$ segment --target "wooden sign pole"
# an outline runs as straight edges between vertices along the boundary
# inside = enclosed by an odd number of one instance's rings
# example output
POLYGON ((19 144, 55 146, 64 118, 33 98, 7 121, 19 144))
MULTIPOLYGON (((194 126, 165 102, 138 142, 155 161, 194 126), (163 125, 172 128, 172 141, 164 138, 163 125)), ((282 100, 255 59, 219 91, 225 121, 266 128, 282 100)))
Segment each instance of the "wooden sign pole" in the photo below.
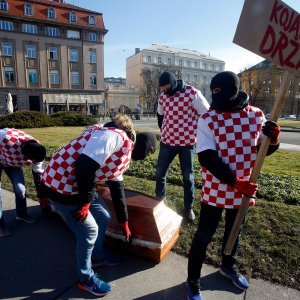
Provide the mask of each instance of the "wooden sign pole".
MULTIPOLYGON (((233 226, 226 245, 224 252, 225 255, 230 255, 241 227, 241 225, 247 213, 249 202, 251 198, 244 196, 240 206, 233 226)), ((290 83, 290 81, 293 75, 289 71, 285 71, 282 82, 279 89, 273 108, 272 108, 270 120, 276 122, 279 115, 282 109, 284 102, 286 93, 288 90, 290 83)), ((265 157, 270 143, 270 137, 265 136, 262 141, 257 157, 256 161, 250 177, 250 182, 256 183, 258 179, 263 163, 265 157)))

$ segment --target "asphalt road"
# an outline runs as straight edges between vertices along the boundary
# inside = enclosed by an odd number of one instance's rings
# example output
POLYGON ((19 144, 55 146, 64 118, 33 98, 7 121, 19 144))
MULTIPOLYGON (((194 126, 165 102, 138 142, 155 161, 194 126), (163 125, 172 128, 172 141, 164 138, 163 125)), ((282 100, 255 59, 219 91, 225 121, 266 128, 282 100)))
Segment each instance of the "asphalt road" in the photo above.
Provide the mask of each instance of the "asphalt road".
MULTIPOLYGON (((140 131, 144 130, 151 131, 159 131, 156 118, 150 118, 144 117, 143 120, 134 120, 135 127, 140 131)), ((281 143, 295 145, 300 146, 300 130, 297 132, 287 132, 283 131, 282 130, 280 139, 281 143)))

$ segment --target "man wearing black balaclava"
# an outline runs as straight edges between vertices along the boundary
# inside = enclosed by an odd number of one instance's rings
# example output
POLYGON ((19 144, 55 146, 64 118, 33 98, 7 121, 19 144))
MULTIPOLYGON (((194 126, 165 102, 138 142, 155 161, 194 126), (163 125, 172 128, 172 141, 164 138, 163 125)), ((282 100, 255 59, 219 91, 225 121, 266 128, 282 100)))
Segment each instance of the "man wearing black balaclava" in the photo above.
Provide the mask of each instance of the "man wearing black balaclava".
MULTIPOLYGON (((46 154, 46 148, 31 136, 20 130, 12 128, 4 128, 0 130, 0 180, 1 178, 2 169, 4 171, 12 183, 15 195, 16 209, 16 219, 28 223, 33 223, 36 221, 27 213, 26 196, 26 187, 22 167, 31 164, 32 168, 32 172, 37 191, 38 196, 40 199, 40 187, 41 175, 43 171, 43 164, 46 154)), ((6 228, 2 209, 1 179, 0 182, 0 237, 9 236, 11 232, 6 228)))
POLYGON ((266 121, 264 114, 260 109, 249 105, 248 96, 245 92, 239 90, 240 82, 238 77, 235 73, 226 71, 213 76, 210 86, 212 93, 212 102, 209 110, 198 119, 196 154, 202 167, 202 185, 200 220, 197 231, 194 236, 189 255, 187 287, 188 287, 188 299, 202 299, 200 288, 200 276, 202 265, 206 255, 206 250, 218 226, 223 210, 225 210, 225 230, 222 243, 222 263, 220 269, 221 274, 231 279, 235 285, 242 289, 247 289, 249 285, 245 277, 238 272, 236 261, 236 255, 239 242, 240 232, 237 238, 231 254, 227 255, 223 254, 225 247, 241 202, 244 195, 253 196, 249 205, 255 205, 254 197, 258 186, 249 180, 255 161, 258 149, 263 135, 268 136, 271 141, 268 151, 268 155, 277 150, 279 146, 278 140, 280 129, 275 122, 266 121))
POLYGON ((173 160, 178 154, 182 173, 184 188, 184 216, 186 221, 193 222, 195 218, 193 210, 194 196, 194 175, 193 171, 194 155, 194 151, 196 140, 196 136, 197 122, 199 115, 207 111, 209 105, 207 101, 200 91, 189 85, 185 85, 182 80, 176 80, 175 75, 169 72, 164 72, 160 75, 159 82, 161 93, 158 102, 157 114, 159 127, 161 131, 161 140, 156 172, 156 187, 155 191, 158 198, 162 199, 166 199, 166 175, 173 160))

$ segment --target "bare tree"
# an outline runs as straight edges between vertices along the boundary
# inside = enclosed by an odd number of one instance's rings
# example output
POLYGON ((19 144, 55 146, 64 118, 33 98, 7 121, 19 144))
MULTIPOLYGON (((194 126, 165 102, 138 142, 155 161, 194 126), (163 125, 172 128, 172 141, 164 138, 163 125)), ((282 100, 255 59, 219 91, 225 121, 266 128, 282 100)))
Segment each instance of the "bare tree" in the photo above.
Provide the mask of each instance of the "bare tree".
POLYGON ((157 106, 157 102, 160 94, 160 90, 158 82, 159 82, 159 76, 160 76, 162 72, 167 71, 173 73, 174 73, 177 79, 181 79, 181 77, 182 73, 180 68, 169 67, 164 65, 161 65, 149 68, 144 68, 141 73, 142 78, 143 82, 143 86, 142 93, 144 98, 146 102, 150 103, 151 107, 153 108, 153 112, 156 113, 157 106))

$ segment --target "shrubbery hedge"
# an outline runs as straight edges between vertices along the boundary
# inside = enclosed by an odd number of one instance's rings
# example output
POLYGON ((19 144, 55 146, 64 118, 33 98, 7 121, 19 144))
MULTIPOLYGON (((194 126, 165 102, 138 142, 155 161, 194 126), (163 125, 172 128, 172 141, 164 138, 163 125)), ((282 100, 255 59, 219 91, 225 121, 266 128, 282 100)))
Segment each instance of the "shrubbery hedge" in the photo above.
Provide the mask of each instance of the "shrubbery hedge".
POLYGON ((67 126, 86 126, 95 124, 97 121, 94 117, 90 116, 77 112, 62 112, 56 113, 50 116, 40 112, 32 111, 19 111, 11 114, 0 116, 0 128, 19 128, 17 129, 26 128, 39 128, 44 127, 67 126))

